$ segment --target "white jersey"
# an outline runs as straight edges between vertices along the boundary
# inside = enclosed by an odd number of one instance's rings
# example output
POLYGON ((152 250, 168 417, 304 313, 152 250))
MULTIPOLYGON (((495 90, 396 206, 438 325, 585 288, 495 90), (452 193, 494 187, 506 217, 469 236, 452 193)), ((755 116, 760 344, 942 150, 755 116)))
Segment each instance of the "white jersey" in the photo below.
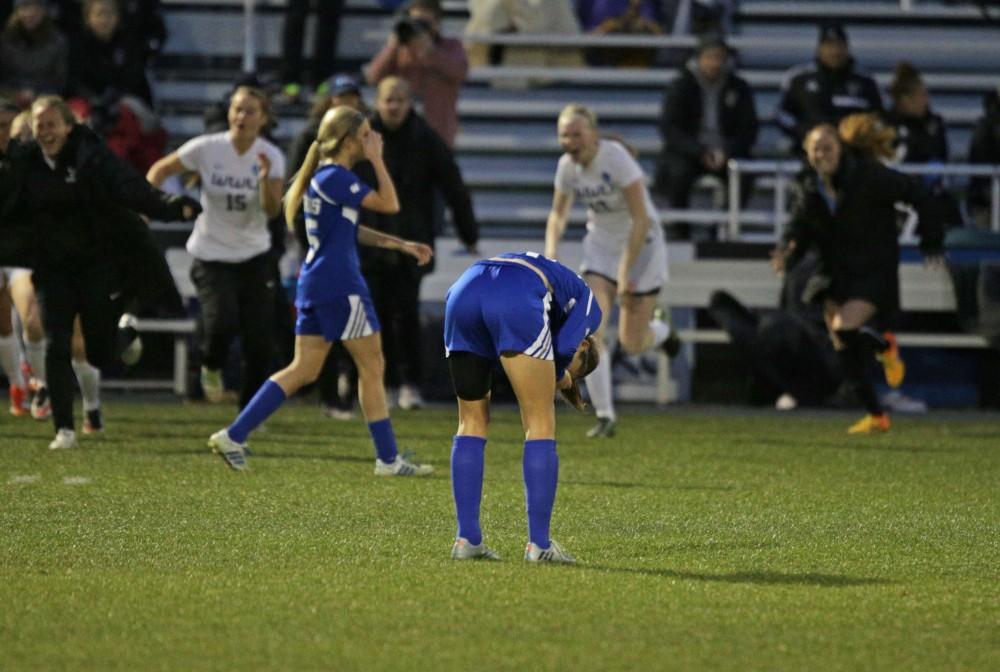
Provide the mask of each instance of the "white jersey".
POLYGON ((238 155, 228 132, 198 136, 184 144, 176 153, 185 169, 199 172, 201 180, 201 203, 203 211, 196 220, 194 229, 186 244, 187 250, 197 259, 207 261, 242 262, 266 252, 270 247, 271 240, 267 225, 268 219, 260 203, 257 158, 259 154, 265 154, 271 161, 270 179, 284 179, 285 161, 283 153, 273 144, 259 137, 244 155, 238 155))
MULTIPOLYGON (((591 232, 600 232, 625 244, 632 224, 624 192, 624 188, 638 180, 644 181, 643 169, 623 145, 616 141, 601 139, 594 159, 586 167, 576 163, 565 153, 559 161, 555 179, 555 187, 558 191, 573 195, 575 201, 585 204, 587 208, 587 229, 591 232)), ((650 232, 654 238, 662 240, 663 234, 656 209, 644 184, 643 193, 646 209, 650 222, 650 232)))

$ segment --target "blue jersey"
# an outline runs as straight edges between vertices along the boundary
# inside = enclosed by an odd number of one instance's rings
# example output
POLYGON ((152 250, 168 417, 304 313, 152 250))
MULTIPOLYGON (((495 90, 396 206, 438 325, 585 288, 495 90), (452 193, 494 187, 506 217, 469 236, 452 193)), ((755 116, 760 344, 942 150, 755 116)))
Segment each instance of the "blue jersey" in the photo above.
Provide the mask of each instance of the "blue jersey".
POLYGON ((478 261, 459 278, 449 291, 446 301, 445 344, 447 351, 467 351, 489 359, 507 352, 520 352, 539 359, 554 360, 557 378, 561 378, 582 340, 600 327, 602 314, 592 291, 578 274, 558 262, 532 252, 499 254, 497 259, 478 261), (533 270, 515 262, 505 262, 501 259, 521 259, 542 273, 547 281, 547 287, 533 270))
POLYGON ((357 226, 361 203, 370 190, 352 171, 335 164, 329 164, 319 168, 313 176, 303 200, 306 233, 310 248, 301 269, 297 288, 296 305, 300 307, 327 304, 345 296, 354 295, 368 296, 369 291, 361 272, 357 244, 357 226))

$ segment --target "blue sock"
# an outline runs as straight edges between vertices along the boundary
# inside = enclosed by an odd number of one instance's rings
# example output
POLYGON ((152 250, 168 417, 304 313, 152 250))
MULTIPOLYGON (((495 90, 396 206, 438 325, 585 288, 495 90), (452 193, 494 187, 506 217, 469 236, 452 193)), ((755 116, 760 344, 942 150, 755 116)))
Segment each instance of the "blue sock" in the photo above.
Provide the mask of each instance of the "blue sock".
POLYGON ((484 468, 484 454, 486 439, 474 436, 454 436, 451 458, 451 469, 452 487, 458 522, 458 536, 467 539, 472 545, 478 545, 483 541, 479 521, 484 468))
POLYGON ((556 440, 530 440, 524 442, 523 469, 528 520, 529 541, 544 549, 550 547, 549 530, 551 517, 557 488, 559 459, 556 450, 556 440))
POLYGON ((375 447, 378 459, 387 464, 395 461, 397 454, 397 449, 393 429, 389 418, 367 424, 375 447))
POLYGON ((249 434, 261 424, 272 414, 277 410, 286 399, 286 395, 280 386, 272 380, 268 379, 258 390, 251 400, 228 429, 229 437, 234 441, 241 444, 245 442, 249 434))

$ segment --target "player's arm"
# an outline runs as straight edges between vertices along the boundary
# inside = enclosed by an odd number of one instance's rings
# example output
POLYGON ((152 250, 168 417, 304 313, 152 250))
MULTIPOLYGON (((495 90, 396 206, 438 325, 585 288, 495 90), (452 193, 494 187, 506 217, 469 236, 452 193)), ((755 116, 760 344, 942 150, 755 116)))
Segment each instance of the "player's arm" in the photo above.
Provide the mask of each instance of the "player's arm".
POLYGON ((629 275, 642 250, 651 225, 645 202, 645 188, 641 179, 633 182, 623 188, 624 195, 632 223, 627 242, 620 261, 617 280, 619 294, 633 291, 634 287, 630 285, 629 275))
POLYGON ((271 177, 272 167, 271 159, 267 154, 262 152, 257 156, 259 201, 262 209, 269 219, 280 215, 282 204, 283 180, 279 177, 271 177))
POLYGON ((547 219, 545 237, 545 247, 544 256, 556 260, 558 245, 565 232, 569 214, 573 199, 572 194, 557 189, 554 190, 553 202, 547 219))
POLYGON ((370 191, 361 202, 362 207, 383 214, 395 214, 399 212, 400 205, 394 184, 386 168, 382 154, 383 144, 382 136, 374 131, 369 131, 362 139, 364 154, 373 166, 378 185, 377 190, 370 191))
POLYGON ((169 177, 180 174, 188 170, 183 164, 177 152, 173 152, 155 162, 148 171, 146 177, 147 181, 154 186, 159 188, 169 177))
POLYGON ((433 250, 426 244, 402 239, 380 231, 375 230, 363 225, 358 225, 358 242, 363 245, 393 250, 412 256, 416 259, 419 267, 429 263, 433 256, 433 250))

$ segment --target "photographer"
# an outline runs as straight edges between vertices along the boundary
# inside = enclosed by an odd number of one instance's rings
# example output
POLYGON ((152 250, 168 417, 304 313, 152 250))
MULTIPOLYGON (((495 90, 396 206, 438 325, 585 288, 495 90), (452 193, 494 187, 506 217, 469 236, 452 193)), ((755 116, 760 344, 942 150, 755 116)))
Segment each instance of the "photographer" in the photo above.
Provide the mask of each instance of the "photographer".
POLYGON ((458 39, 444 37, 439 33, 442 14, 440 0, 412 0, 405 13, 395 25, 384 47, 366 67, 366 76, 369 84, 376 85, 388 76, 398 76, 408 81, 414 96, 422 102, 425 117, 430 126, 453 148, 458 129, 457 108, 458 93, 467 73, 468 65, 464 48, 458 39))

